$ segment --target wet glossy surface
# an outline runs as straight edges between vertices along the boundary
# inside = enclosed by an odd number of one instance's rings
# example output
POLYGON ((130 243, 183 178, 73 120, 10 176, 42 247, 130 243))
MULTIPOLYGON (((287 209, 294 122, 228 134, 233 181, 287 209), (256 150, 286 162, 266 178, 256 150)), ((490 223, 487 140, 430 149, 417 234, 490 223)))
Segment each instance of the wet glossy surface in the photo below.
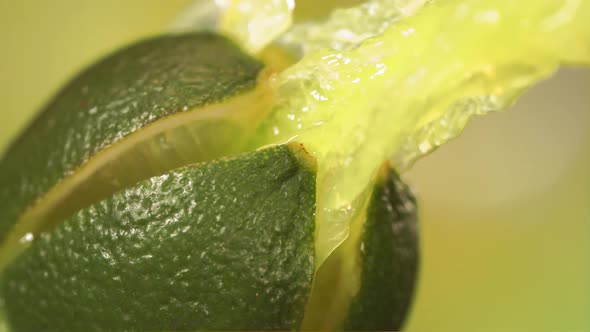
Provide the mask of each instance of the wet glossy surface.
MULTIPOLYGON (((325 23, 313 27, 320 36, 312 40, 309 52, 298 63, 281 73, 276 80, 279 95, 275 111, 260 129, 260 137, 253 145, 263 142, 278 142, 294 139, 305 143, 318 159, 318 205, 320 229, 319 242, 328 244, 321 251, 330 252, 346 236, 348 225, 355 209, 352 202, 364 189, 383 160, 391 159, 396 167, 407 167, 414 161, 460 133, 471 116, 508 108, 521 93, 532 84, 551 75, 562 64, 590 64, 590 3, 583 1, 534 0, 529 7, 522 2, 504 1, 456 1, 431 1, 408 17, 398 16, 392 24, 375 37, 334 50, 334 34, 342 33, 337 24, 330 25, 330 19, 342 21, 348 14, 350 32, 364 31, 364 19, 358 19, 359 8, 338 11, 325 23), (340 217, 342 209, 352 212, 347 217, 340 217)), ((369 1, 376 6, 384 6, 388 1, 369 1)), ((327 257, 326 253, 318 253, 318 257, 327 257)), ((300 40, 303 51, 307 44, 300 40)))

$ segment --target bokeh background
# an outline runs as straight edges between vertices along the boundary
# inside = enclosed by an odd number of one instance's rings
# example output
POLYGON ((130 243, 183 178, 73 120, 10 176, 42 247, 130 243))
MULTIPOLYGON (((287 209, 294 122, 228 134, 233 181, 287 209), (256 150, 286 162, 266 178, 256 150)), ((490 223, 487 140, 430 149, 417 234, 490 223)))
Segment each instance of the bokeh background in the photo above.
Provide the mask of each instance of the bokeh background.
MULTIPOLYGON (((406 176, 420 198, 423 257, 419 290, 407 328, 411 331, 590 331, 590 70, 566 68, 551 79, 530 90, 509 112, 494 114, 473 120, 461 137, 420 161, 406 176)), ((112 50, 139 38, 159 33, 167 27, 176 14, 188 4, 189 0, 55 0, 51 1, 23 0, 16 1, 0 0, 0 153, 36 112, 65 81, 86 65, 112 50)))

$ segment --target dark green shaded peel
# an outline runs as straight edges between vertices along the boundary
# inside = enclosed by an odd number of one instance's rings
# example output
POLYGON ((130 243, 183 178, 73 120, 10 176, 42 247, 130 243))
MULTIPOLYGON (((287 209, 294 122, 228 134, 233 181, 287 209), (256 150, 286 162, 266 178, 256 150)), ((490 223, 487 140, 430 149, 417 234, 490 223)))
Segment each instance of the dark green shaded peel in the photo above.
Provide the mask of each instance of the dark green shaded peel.
POLYGON ((118 51, 84 71, 64 88, 20 137, 13 143, 0 163, 0 241, 4 237, 23 211, 64 178, 69 175, 100 151, 151 123, 171 115, 223 101, 232 96, 239 95, 255 87, 262 63, 244 53, 225 38, 212 34, 201 33, 158 37, 138 43, 118 51))
POLYGON ((236 158, 181 168, 167 174, 149 179, 79 212, 50 232, 42 235, 15 261, 5 269, 2 286, 6 301, 7 316, 15 331, 188 330, 289 330, 298 328, 311 286, 314 269, 314 254, 315 170, 311 158, 294 143, 246 154, 236 158))
POLYGON ((381 331, 400 330, 410 308, 416 284, 419 257, 416 201, 409 189, 400 179, 394 171, 384 167, 377 181, 368 207, 364 230, 359 244, 361 273, 360 289, 351 304, 348 317, 345 323, 345 330, 358 331, 381 331))

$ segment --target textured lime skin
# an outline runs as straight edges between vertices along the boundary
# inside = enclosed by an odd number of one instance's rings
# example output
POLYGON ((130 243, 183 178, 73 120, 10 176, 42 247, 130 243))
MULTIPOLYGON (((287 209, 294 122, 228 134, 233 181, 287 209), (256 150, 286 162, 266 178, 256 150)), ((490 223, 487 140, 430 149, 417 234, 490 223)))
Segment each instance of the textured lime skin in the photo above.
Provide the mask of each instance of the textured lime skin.
POLYGON ((238 158, 185 167, 150 179, 80 211, 50 232, 44 234, 6 269, 2 282, 8 319, 15 331, 188 330, 289 330, 298 328, 311 286, 314 269, 314 250, 315 172, 285 145, 243 155, 238 158))
POLYGON ((409 189, 400 179, 394 170, 387 170, 382 173, 376 184, 368 207, 366 220, 360 244, 361 286, 351 305, 345 324, 345 330, 360 331, 385 331, 400 330, 410 308, 416 284, 419 260, 419 254, 416 201, 409 189))
POLYGON ((75 78, 54 98, 29 127, 11 146, 0 164, 0 241, 24 210, 62 179, 73 172, 98 152, 145 126, 169 115, 198 108, 245 92, 255 87, 258 74, 263 67, 262 63, 244 53, 225 38, 212 34, 201 33, 158 37, 138 43, 118 51, 90 67, 75 78))

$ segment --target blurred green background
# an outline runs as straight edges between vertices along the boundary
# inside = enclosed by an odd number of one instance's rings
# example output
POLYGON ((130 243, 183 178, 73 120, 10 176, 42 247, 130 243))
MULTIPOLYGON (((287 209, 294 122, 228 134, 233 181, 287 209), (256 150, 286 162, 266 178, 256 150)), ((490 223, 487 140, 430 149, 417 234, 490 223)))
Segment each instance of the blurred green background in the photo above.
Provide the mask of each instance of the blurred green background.
MULTIPOLYGON (((474 119, 462 136, 419 162, 406 176, 420 197, 423 259, 418 295, 407 328, 416 331, 590 331, 590 70, 567 69, 528 92, 511 111, 474 119)), ((0 152, 56 90, 76 72, 102 55, 133 40, 163 31, 189 0, 104 0, 100 1, 68 0, 43 1, 31 0, 12 1, 0 0, 0 152)))

